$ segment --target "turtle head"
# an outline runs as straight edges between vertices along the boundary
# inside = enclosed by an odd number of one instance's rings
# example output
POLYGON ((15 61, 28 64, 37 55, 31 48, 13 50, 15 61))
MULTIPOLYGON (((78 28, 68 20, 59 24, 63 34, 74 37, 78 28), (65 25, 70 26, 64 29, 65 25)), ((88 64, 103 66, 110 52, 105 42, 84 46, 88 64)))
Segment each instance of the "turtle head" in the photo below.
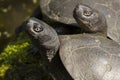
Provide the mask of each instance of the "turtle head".
POLYGON ((85 31, 92 32, 105 32, 106 30, 106 26, 107 28, 106 24, 106 20, 104 16, 104 15, 101 14, 101 13, 87 5, 83 4, 78 4, 75 8, 73 12, 73 16, 77 22, 79 25, 80 23, 80 27, 82 27, 85 31))
POLYGON ((42 21, 37 19, 38 18, 31 17, 27 22, 26 27, 26 31, 29 35, 32 40, 33 40, 34 44, 36 44, 38 46, 42 46, 49 49, 53 46, 53 47, 56 45, 53 45, 55 41, 57 45, 57 43, 59 43, 58 35, 57 34, 54 29, 42 21), (52 42, 53 40, 53 44, 51 44, 52 42))
POLYGON ((54 40, 55 33, 54 35, 55 31, 45 23, 42 21, 36 18, 32 17, 27 21, 26 28, 26 32, 28 33, 32 40, 36 41, 35 42, 43 45, 45 43, 52 40, 53 38, 54 40))
POLYGON ((26 27, 26 31, 29 35, 33 43, 33 45, 35 45, 40 51, 41 52, 45 53, 47 54, 42 54, 42 56, 45 56, 50 60, 53 58, 58 50, 60 44, 58 36, 54 29, 42 21, 37 19, 33 17, 31 18, 27 21, 26 27))

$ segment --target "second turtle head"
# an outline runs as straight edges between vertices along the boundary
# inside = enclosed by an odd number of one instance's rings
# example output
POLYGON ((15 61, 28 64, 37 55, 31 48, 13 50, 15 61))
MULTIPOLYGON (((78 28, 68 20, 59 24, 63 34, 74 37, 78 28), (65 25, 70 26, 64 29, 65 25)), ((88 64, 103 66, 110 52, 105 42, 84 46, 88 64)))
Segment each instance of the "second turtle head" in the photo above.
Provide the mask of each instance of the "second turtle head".
POLYGON ((80 4, 76 5, 76 6, 73 12, 73 16, 77 22, 80 26, 81 27, 86 31, 89 32, 105 32, 106 34, 106 30, 107 28, 105 16, 97 10, 90 7, 90 6, 83 4, 80 4))

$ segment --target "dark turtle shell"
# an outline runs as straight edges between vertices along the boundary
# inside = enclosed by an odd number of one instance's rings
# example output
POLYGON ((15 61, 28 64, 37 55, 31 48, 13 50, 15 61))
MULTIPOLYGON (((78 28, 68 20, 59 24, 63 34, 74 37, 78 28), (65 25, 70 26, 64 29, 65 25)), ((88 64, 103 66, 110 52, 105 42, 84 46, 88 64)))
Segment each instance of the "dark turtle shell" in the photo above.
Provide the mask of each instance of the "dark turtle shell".
POLYGON ((112 39, 119 43, 120 43, 120 22, 119 24, 120 20, 120 1, 118 0, 40 0, 40 8, 41 8, 44 19, 49 21, 52 20, 62 23, 69 24, 74 24, 76 23, 73 17, 73 10, 77 4, 82 3, 90 6, 91 7, 96 9, 103 14, 104 14, 107 20, 108 29, 107 31, 107 35, 112 39))
POLYGON ((115 42, 100 35, 96 34, 79 34, 77 35, 68 35, 60 36, 61 45, 60 48, 60 57, 63 63, 67 70, 73 78, 75 80, 120 80, 120 45, 115 42))

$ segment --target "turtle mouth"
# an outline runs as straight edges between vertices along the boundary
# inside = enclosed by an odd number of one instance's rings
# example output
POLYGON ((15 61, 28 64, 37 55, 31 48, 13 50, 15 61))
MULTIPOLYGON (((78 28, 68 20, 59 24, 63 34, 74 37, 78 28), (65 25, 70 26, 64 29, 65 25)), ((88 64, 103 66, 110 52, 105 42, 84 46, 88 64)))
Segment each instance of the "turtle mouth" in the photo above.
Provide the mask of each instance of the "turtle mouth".
POLYGON ((90 25, 90 22, 86 20, 80 19, 79 19, 82 23, 86 25, 90 25))
POLYGON ((79 19, 80 23, 82 24, 81 27, 87 32, 95 32, 96 31, 96 27, 92 25, 92 23, 88 20, 79 19))

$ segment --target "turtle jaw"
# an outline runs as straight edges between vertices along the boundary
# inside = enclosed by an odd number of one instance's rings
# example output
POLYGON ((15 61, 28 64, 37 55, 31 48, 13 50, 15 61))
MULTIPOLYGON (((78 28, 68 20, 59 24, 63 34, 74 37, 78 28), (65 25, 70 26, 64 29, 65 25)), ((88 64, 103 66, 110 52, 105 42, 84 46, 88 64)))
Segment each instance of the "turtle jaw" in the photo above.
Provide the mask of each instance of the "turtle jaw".
POLYGON ((76 21, 85 32, 92 33, 101 32, 106 34, 106 28, 107 28, 105 24, 103 23, 101 23, 100 25, 96 25, 99 24, 100 21, 99 20, 95 22, 91 22, 94 20, 90 21, 89 19, 87 20, 82 19, 77 17, 78 18, 75 18, 76 21), (102 24, 104 25, 101 25, 102 24))

